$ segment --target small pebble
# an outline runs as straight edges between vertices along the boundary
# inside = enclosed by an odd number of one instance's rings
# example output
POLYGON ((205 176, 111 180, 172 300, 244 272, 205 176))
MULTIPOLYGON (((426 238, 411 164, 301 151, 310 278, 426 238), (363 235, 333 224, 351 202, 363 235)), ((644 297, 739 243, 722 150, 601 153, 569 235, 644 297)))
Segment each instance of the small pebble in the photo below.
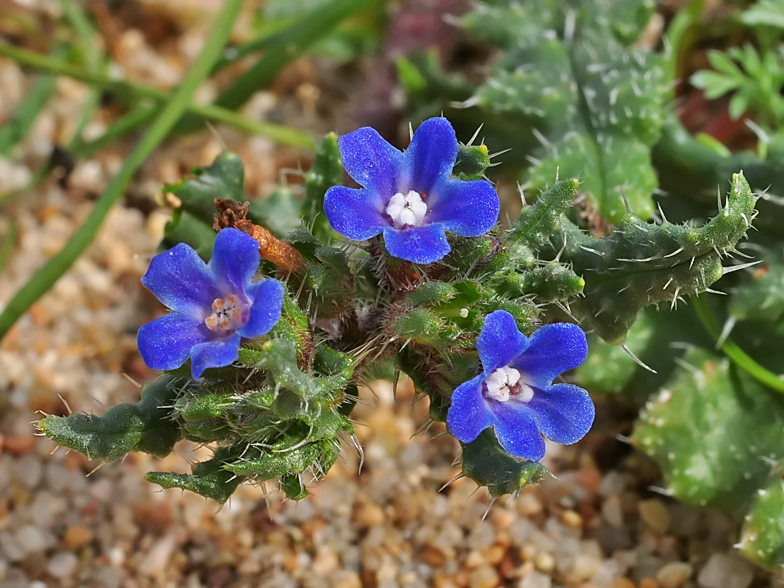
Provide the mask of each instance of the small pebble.
POLYGON ((576 512, 572 510, 567 510, 563 512, 562 518, 563 522, 567 525, 574 528, 581 528, 583 523, 582 517, 576 512))
POLYGON ((372 503, 366 503, 357 507, 354 518, 357 525, 360 529, 364 529, 379 525, 384 522, 384 510, 379 506, 372 503))
POLYGON ((517 588, 551 588, 552 584, 552 580, 550 576, 536 571, 532 571, 524 576, 520 581, 517 588))
POLYGON ((63 544, 70 550, 75 551, 80 549, 91 542, 93 538, 93 533, 89 528, 83 525, 74 525, 67 528, 63 536, 63 544))
POLYGON ((601 513, 605 521, 611 526, 616 529, 622 529, 624 525, 624 521, 621 502, 619 496, 614 494, 607 498, 602 505, 601 513))
POLYGON ((672 519, 671 514, 669 510, 662 500, 658 499, 642 500, 638 504, 638 509, 641 519, 649 526, 656 531, 663 534, 669 529, 672 519))
POLYGON ((663 588, 680 588, 689 579, 693 572, 692 568, 689 564, 681 562, 671 562, 662 567, 657 573, 656 578, 663 588))
POLYGON ((499 581, 499 577, 497 571, 492 567, 486 565, 477 568, 472 571, 470 577, 470 588, 497 588, 499 581))
POLYGON ((540 571, 544 573, 548 573, 552 571, 555 567, 556 562, 554 558, 551 554, 544 552, 540 552, 535 556, 534 561, 536 568, 540 571))
POLYGON ((640 580, 639 588, 659 588, 659 583, 653 578, 649 577, 645 577, 640 580))
POLYGON ((753 569, 752 565, 733 552, 727 553, 714 553, 699 573, 697 579, 698 584, 704 588, 747 588, 753 580, 753 569))
POLYGON ((47 567, 47 572, 52 576, 56 578, 65 578, 71 576, 76 570, 78 562, 77 556, 70 552, 59 552, 50 557, 47 567))

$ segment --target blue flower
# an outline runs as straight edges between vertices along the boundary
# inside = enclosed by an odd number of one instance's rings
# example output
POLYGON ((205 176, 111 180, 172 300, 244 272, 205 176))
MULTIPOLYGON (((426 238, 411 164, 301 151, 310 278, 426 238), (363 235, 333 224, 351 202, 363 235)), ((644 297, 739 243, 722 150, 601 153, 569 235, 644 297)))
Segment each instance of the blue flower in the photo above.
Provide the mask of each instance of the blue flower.
POLYGON ((499 214, 499 200, 493 185, 484 180, 463 181, 449 179, 459 150, 454 130, 444 117, 428 119, 419 126, 408 149, 403 154, 387 142, 373 128, 365 127, 341 137, 339 143, 343 164, 349 175, 364 188, 358 190, 336 185, 325 194, 324 209, 333 229, 347 238, 362 241, 383 233, 386 249, 392 256, 417 263, 432 263, 444 257, 451 250, 444 231, 467 237, 478 237, 494 226, 499 214))
POLYGON ((182 243, 152 259, 148 270, 141 281, 172 312, 139 328, 138 347, 144 361, 151 369, 170 370, 180 367, 190 356, 193 379, 198 379, 206 368, 227 366, 237 359, 241 337, 252 338, 267 334, 280 318, 284 292, 282 284, 276 280, 252 281, 260 263, 259 244, 252 237, 236 229, 228 228, 218 232, 210 262, 206 265, 191 247, 182 243))
POLYGON ((549 324, 538 329, 529 339, 518 330, 513 316, 505 311, 495 311, 489 315, 477 340, 477 348, 484 372, 477 377, 460 385, 454 392, 447 418, 448 428, 458 440, 465 443, 473 441, 485 429, 493 425, 500 445, 511 455, 539 462, 546 452, 542 435, 553 441, 564 444, 575 443, 587 433, 594 420, 595 409, 588 393, 578 386, 564 383, 552 384, 553 379, 565 371, 577 367, 585 360, 587 353, 586 337, 578 326, 566 323, 549 324))

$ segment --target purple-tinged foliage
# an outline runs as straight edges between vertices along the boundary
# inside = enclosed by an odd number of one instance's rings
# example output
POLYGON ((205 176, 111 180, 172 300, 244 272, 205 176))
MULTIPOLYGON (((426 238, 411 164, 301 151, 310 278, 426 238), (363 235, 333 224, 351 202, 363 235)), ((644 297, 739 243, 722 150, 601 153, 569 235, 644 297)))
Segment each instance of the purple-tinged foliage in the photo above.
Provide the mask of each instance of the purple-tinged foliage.
POLYGON ((497 222, 500 206, 496 191, 490 182, 483 180, 462 181, 450 178, 458 152, 458 145, 454 130, 444 117, 427 119, 419 126, 407 150, 403 154, 387 142, 372 128, 364 127, 341 137, 339 143, 343 163, 347 172, 363 188, 355 189, 339 186, 330 187, 325 196, 324 208, 331 225, 340 234, 353 240, 366 240, 383 233, 386 249, 392 256, 417 263, 427 264, 440 260, 451 250, 444 232, 450 232, 465 237, 477 237, 487 232, 497 222))
POLYGON ((252 281, 260 262, 259 245, 251 236, 232 228, 218 232, 210 262, 206 265, 191 247, 182 243, 154 257, 147 272, 142 278, 142 284, 170 309, 171 313, 141 327, 138 334, 138 347, 144 361, 151 369, 170 370, 180 367, 191 357, 193 378, 198 379, 206 368, 227 366, 237 359, 241 338, 254 338, 267 334, 280 318, 284 292, 283 284, 273 279, 252 281))
POLYGON ((454 392, 447 418, 448 428, 459 441, 466 443, 474 441, 484 429, 494 426, 499 443, 510 455, 535 461, 541 460, 545 453, 544 436, 558 443, 569 444, 577 442, 589 431, 594 419, 594 405, 586 391, 575 385, 563 383, 553 384, 553 379, 568 370, 579 366, 587 356, 586 336, 578 326, 567 323, 548 324, 540 328, 529 338, 520 332, 512 315, 505 311, 495 311, 489 315, 477 340, 477 348, 484 372, 459 386, 454 392))

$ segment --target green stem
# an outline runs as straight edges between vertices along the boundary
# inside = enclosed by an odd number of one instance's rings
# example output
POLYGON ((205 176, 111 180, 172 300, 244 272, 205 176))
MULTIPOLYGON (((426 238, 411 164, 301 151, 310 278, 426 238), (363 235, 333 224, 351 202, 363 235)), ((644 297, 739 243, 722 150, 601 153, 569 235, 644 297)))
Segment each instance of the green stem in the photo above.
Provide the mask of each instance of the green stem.
MULTIPOLYGON (((33 52, 6 44, 0 43, 0 56, 8 57, 21 64, 54 74, 67 76, 77 80, 113 91, 121 95, 128 94, 150 98, 161 103, 167 102, 170 95, 166 92, 150 87, 123 80, 112 79, 102 73, 90 70, 33 52)), ((313 140, 307 133, 281 125, 254 121, 221 106, 188 104, 185 110, 202 118, 230 125, 244 132, 264 136, 283 144, 312 149, 315 145, 313 140)), ((141 113, 132 114, 135 126, 154 118, 159 109, 155 106, 143 108, 141 113)))
POLYGON ((77 230, 62 250, 46 263, 10 300, 0 317, 0 340, 4 337, 19 317, 36 301, 47 292, 56 281, 60 278, 91 243, 110 209, 124 191, 134 174, 145 160, 168 134, 187 108, 193 94, 207 76, 228 41, 234 23, 242 8, 243 0, 226 0, 221 12, 202 52, 168 102, 126 160, 122 168, 99 198, 87 219, 77 230))
MULTIPOLYGON (((726 337, 720 348, 736 365, 763 384, 777 392, 784 393, 784 380, 759 364, 742 350, 738 345, 726 337)), ((721 334, 721 328, 716 322, 705 301, 699 297, 691 297, 692 305, 705 329, 712 337, 718 341, 721 334)))

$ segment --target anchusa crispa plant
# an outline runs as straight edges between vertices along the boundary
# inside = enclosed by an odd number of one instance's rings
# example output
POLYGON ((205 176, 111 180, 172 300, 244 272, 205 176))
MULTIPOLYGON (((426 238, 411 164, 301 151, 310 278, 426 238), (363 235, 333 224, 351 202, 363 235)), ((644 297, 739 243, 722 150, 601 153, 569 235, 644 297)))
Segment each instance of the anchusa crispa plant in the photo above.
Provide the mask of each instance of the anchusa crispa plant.
POLYGON ((600 240, 580 232, 565 216, 580 186, 576 179, 555 182, 506 230, 499 225, 499 197, 485 174, 491 161, 486 145, 460 144, 450 123, 441 116, 423 121, 402 153, 369 128, 323 139, 306 181, 303 201, 283 188, 264 201, 247 202, 242 192, 242 164, 234 154, 225 153, 196 177, 171 188, 182 203, 168 227, 164 251, 153 259, 143 282, 172 312, 139 329, 139 349, 147 364, 166 373, 144 388, 140 404, 113 406, 102 416, 45 417, 40 428, 56 442, 108 461, 135 450, 166 456, 180 438, 216 446, 213 458, 184 473, 152 472, 146 478, 166 488, 184 488, 224 502, 241 482, 276 481, 290 499, 307 496, 307 484, 327 472, 341 452, 341 441, 356 445, 350 414, 357 400, 357 384, 366 369, 387 363, 397 379, 403 371, 430 400, 430 419, 443 422, 461 445, 462 473, 497 496, 516 492, 544 476, 545 437, 557 443, 575 443, 590 431, 595 406, 584 389, 556 378, 583 363, 587 352, 586 336, 568 306, 588 317, 597 304, 616 322, 606 329, 607 338, 621 339, 637 311, 656 297, 644 298, 650 282, 666 282, 683 294, 704 290, 723 273, 716 250, 732 248, 748 227, 742 217, 752 218, 754 199, 741 174, 736 176, 726 214, 702 229, 648 225, 629 213, 622 221, 623 233, 600 240), (666 262, 642 279, 627 260, 657 255, 666 262), (361 189, 341 186, 343 166, 361 189), (578 251, 593 251, 594 258, 581 258, 578 251), (606 275, 596 285, 586 279, 606 275), (559 249, 572 263, 560 261, 559 249))

